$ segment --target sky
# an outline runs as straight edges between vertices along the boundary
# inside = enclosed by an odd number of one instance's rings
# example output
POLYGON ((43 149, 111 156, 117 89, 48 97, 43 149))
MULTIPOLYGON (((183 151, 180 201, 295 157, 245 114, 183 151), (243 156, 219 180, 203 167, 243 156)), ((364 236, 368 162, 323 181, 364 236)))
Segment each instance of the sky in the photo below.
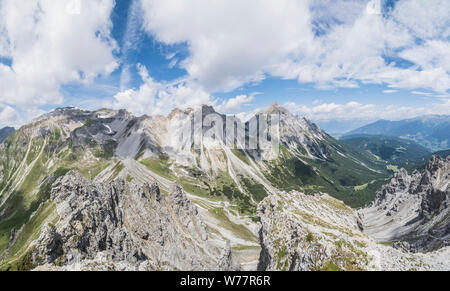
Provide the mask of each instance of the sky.
POLYGON ((444 0, 145 0, 0 0, 0 126, 20 126, 40 115, 59 107, 76 106, 92 110, 102 108, 127 109, 136 115, 167 114, 175 108, 183 109, 204 104, 213 105, 219 113, 236 114, 243 119, 276 101, 295 114, 309 118, 331 133, 341 133, 380 119, 396 120, 431 114, 450 114, 450 1, 444 0))

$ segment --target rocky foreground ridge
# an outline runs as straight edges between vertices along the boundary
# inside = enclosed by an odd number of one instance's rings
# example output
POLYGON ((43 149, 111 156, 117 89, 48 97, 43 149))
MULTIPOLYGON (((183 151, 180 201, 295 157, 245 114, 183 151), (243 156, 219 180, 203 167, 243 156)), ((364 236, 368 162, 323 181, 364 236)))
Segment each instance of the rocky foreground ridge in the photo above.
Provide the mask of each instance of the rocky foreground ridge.
POLYGON ((322 270, 450 270, 449 222, 449 193, 450 157, 445 159, 435 155, 422 173, 417 171, 409 177, 404 169, 397 173, 389 184, 384 186, 377 194, 377 198, 369 208, 356 211, 326 194, 307 195, 298 192, 284 193, 269 196, 258 206, 258 215, 261 221, 260 240, 262 250, 258 270, 288 270, 299 271, 322 270))
POLYGON ((260 240, 262 249, 258 270, 263 271, 285 270, 294 271, 338 271, 342 270, 361 271, 365 270, 374 271, 441 270, 450 270, 450 247, 445 247, 429 253, 413 253, 405 250, 392 247, 392 243, 382 244, 363 232, 363 224, 357 212, 343 204, 339 201, 325 194, 307 195, 297 192, 269 196, 259 205, 258 214, 261 220, 260 240))
POLYGON ((169 194, 162 193, 157 184, 151 185, 137 186, 118 179, 107 185, 88 181, 75 171, 71 171, 52 185, 51 200, 55 207, 55 212, 51 218, 52 222, 46 225, 38 238, 30 245, 27 263, 42 270, 231 270, 230 249, 224 253, 210 245, 205 225, 199 216, 197 207, 189 200, 179 186, 174 186, 169 194))

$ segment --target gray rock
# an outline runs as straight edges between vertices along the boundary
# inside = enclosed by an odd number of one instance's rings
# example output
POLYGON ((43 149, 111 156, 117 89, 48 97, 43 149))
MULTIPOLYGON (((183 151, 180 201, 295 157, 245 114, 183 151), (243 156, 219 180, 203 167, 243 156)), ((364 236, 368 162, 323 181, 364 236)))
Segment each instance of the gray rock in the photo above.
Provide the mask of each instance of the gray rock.
POLYGON ((121 180, 116 180, 108 185, 88 181, 76 172, 72 171, 54 183, 51 193, 51 198, 55 204, 60 220, 54 225, 46 227, 37 241, 32 244, 33 264, 60 267, 64 269, 117 270, 204 270, 218 269, 219 264, 219 255, 209 244, 205 225, 200 218, 196 207, 186 196, 179 186, 175 186, 169 195, 162 194, 157 184, 139 187, 121 180))
POLYGON ((422 172, 415 171, 410 177, 404 169, 395 174, 390 183, 384 186, 376 194, 376 198, 370 207, 361 211, 364 216, 363 222, 366 233, 381 241, 401 241, 395 245, 400 249, 407 249, 411 252, 428 252, 450 245, 450 182, 449 178, 450 168, 450 158, 444 159, 438 156, 433 156, 422 172), (402 242, 408 240, 408 245, 402 242))

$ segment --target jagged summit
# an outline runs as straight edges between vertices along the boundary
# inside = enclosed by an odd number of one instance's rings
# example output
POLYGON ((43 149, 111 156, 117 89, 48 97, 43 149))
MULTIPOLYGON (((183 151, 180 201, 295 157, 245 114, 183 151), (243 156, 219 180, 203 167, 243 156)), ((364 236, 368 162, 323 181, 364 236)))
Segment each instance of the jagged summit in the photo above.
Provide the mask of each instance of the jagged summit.
POLYGON ((286 115, 292 117, 293 117, 292 113, 288 110, 280 105, 279 103, 275 102, 266 108, 260 111, 262 112, 259 113, 266 114, 277 114, 286 115))
MULTIPOLYGON (((37 122, 54 118, 61 118, 61 117, 74 119, 79 118, 97 117, 101 118, 126 117, 130 119, 135 118, 135 115, 126 109, 114 109, 104 108, 97 110, 90 110, 72 106, 57 108, 34 119, 32 122, 37 122)), ((211 105, 203 104, 193 108, 189 107, 185 109, 175 108, 166 116, 159 116, 165 118, 172 119, 176 116, 183 115, 190 115, 201 110, 204 116, 208 114, 217 114, 224 115, 218 111, 211 105)), ((281 114, 285 118, 296 118, 312 125, 314 124, 305 118, 299 118, 294 116, 289 110, 282 106, 277 101, 266 108, 255 114, 281 114)), ((145 115, 141 117, 145 117, 150 118, 155 116, 145 115)))
POLYGON ((178 108, 176 108, 172 110, 167 117, 168 119, 172 119, 177 116, 182 115, 188 115, 192 114, 193 111, 194 113, 194 109, 190 108, 185 109, 187 110, 182 110, 178 108))

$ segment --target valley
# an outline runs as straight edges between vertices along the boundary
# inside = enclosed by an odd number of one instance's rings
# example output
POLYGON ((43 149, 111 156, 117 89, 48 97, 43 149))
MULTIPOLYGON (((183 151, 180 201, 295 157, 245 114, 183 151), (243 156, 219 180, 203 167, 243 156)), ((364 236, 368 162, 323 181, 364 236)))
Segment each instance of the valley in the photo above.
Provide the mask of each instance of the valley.
MULTIPOLYGON (((347 140, 336 140, 307 119, 295 116, 276 103, 259 113, 279 117, 278 135, 279 151, 258 142, 256 148, 251 148, 251 125, 231 116, 221 115, 209 106, 184 110, 175 110, 168 116, 135 116, 125 110, 108 110, 89 111, 71 107, 58 109, 40 117, 11 134, 0 146, 0 269, 7 270, 189 270, 309 270, 449 269, 446 242, 438 248, 427 249, 428 253, 407 253, 377 240, 369 213, 364 220, 360 215, 373 202, 382 186, 388 184, 394 173, 388 165, 400 160, 399 167, 428 160, 418 157, 427 151, 417 146, 397 151, 402 145, 395 145, 395 155, 384 156, 385 150, 377 148, 364 148, 347 140), (200 120, 200 131, 204 137, 198 145, 192 138, 196 121, 200 120), (239 145, 239 137, 223 133, 230 123, 234 131, 247 133, 239 145), (404 261, 417 260, 417 264, 400 264, 390 257, 404 261), (216 123, 207 122, 210 114, 216 123), (403 152, 412 152, 407 158, 403 152)), ((439 188, 444 201, 448 200, 448 168, 444 168, 439 188)), ((445 218, 448 213, 448 203, 427 210, 430 216, 437 211, 445 218)), ((265 128, 257 134, 270 136, 269 142, 275 140, 275 132, 265 128)), ((419 221, 417 226, 429 229, 425 222, 419 221)), ((442 239, 448 241, 448 233, 444 229, 442 239)), ((443 220, 439 227, 449 224, 443 220)))

